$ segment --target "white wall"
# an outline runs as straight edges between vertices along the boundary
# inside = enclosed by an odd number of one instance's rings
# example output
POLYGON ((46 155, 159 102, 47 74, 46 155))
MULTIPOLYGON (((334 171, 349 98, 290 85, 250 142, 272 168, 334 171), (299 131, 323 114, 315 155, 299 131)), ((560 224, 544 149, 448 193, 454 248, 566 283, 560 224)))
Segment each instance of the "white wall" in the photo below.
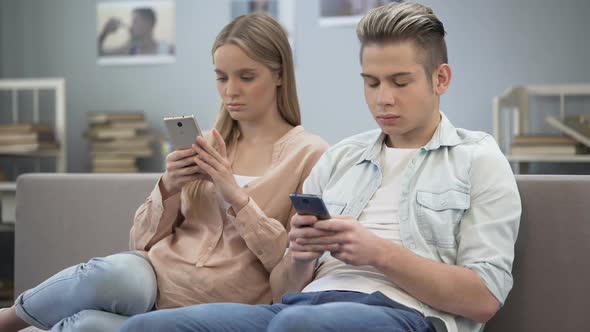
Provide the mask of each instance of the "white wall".
MULTIPOLYGON (((74 0, 0 0, 1 30, 0 39, 0 77, 64 76, 67 83, 69 165, 70 171, 84 171, 87 163, 86 145, 81 135, 86 127, 85 112, 96 110, 143 110, 157 131, 162 132, 161 119, 164 115, 194 112, 203 124, 211 125, 218 107, 210 54, 210 48, 216 34, 229 20, 230 1, 177 0, 177 62, 170 65, 134 66, 97 66, 95 55, 95 2, 74 0)), ((446 0, 422 1, 432 7, 446 25, 450 62, 454 70, 452 87, 442 100, 442 108, 457 126, 492 132, 491 99, 511 85, 529 83, 589 82, 590 78, 590 46, 587 40, 590 24, 585 15, 590 9, 590 1, 584 0, 494 0, 446 0)), ((355 27, 322 28, 318 26, 319 0, 297 0, 295 8, 295 38, 296 72, 304 125, 308 130, 319 133, 332 143, 352 134, 375 127, 364 104, 355 27)), ((156 171, 160 165, 155 159, 149 168, 156 171)))

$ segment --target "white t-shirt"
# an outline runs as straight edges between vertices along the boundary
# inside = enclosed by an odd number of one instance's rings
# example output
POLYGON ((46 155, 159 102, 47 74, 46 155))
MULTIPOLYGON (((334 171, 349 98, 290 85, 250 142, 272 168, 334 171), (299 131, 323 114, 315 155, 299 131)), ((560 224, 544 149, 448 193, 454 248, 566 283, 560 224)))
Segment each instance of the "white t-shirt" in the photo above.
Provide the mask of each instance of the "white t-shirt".
MULTIPOLYGON (((358 220, 362 225, 379 236, 397 244, 401 244, 398 213, 403 173, 413 156, 417 153, 418 149, 405 149, 389 148, 384 146, 381 152, 382 183, 365 207, 358 220)), ((419 311, 423 312, 420 302, 398 287, 382 272, 371 266, 356 266, 348 265, 334 258, 327 252, 320 259, 316 279, 304 288, 302 292, 311 292, 331 290, 344 290, 362 292, 368 294, 379 291, 393 300, 419 311)))
MULTIPOLYGON (((251 182, 259 178, 258 176, 246 176, 234 174, 234 177, 238 185, 243 188, 251 182)), ((231 205, 225 201, 223 201, 224 206, 224 210, 227 210, 231 205)))

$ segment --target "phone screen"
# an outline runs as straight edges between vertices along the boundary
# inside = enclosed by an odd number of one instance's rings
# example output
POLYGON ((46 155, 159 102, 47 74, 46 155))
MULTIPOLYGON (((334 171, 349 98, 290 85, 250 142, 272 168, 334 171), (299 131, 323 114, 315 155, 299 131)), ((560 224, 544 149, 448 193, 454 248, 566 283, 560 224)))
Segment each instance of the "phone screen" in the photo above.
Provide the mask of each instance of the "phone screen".
POLYGON ((290 197, 294 207, 299 215, 312 215, 316 217, 321 220, 330 219, 331 217, 321 197, 315 195, 292 193, 290 197))

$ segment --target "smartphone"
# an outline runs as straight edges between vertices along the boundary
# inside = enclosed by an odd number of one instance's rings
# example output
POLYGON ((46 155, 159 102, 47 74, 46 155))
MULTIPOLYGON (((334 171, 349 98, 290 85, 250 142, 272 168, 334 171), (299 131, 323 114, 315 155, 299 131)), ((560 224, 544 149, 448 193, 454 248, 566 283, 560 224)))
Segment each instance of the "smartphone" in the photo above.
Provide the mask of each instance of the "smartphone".
POLYGON ((323 220, 330 219, 331 217, 321 197, 316 195, 304 194, 293 193, 289 195, 292 203, 296 210, 299 215, 311 215, 316 216, 319 220, 323 220))
POLYGON ((172 117, 164 118, 164 122, 172 145, 175 150, 184 149, 190 149, 191 147, 196 141, 197 136, 202 136, 202 134, 199 126, 193 115, 186 115, 184 116, 172 117))

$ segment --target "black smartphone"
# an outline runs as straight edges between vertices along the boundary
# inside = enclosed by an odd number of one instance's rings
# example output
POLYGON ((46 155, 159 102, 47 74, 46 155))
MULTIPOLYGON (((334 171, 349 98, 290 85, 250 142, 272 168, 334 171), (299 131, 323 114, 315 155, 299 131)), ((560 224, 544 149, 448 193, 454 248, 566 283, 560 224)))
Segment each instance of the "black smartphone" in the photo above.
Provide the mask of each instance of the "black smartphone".
POLYGON ((304 194, 293 193, 289 195, 292 203, 296 210, 299 215, 311 215, 316 216, 320 220, 330 219, 331 217, 321 197, 316 195, 304 194))

